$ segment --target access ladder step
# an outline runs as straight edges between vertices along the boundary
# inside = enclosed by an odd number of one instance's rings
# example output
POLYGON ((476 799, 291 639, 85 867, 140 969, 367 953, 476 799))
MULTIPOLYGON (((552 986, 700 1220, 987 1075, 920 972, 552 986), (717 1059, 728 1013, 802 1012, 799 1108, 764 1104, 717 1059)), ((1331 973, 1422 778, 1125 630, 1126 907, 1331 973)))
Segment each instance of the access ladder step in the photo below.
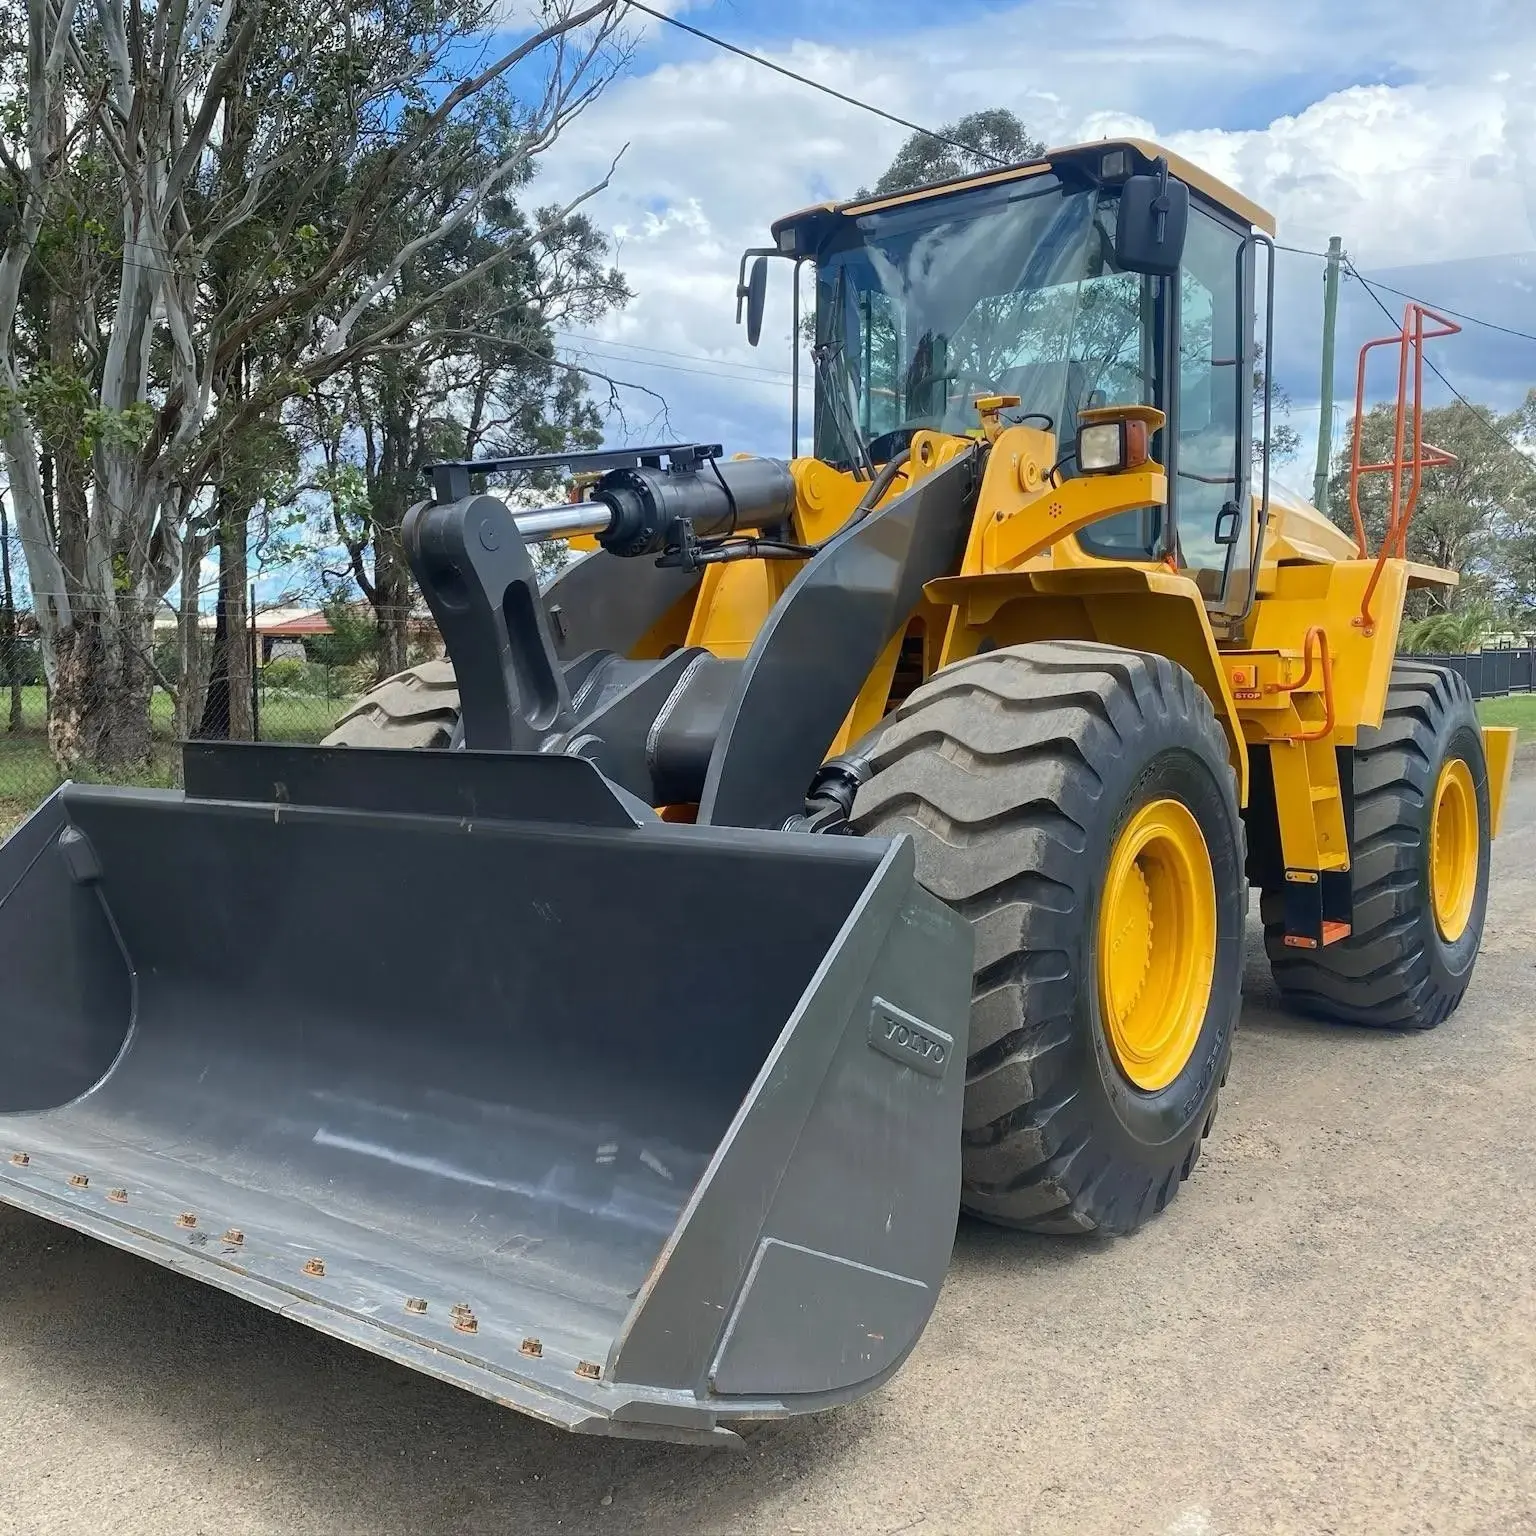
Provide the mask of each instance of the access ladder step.
POLYGON ((1291 867, 1285 870, 1284 945, 1291 948, 1320 949, 1349 937, 1352 931, 1353 894, 1351 874, 1347 864, 1342 868, 1304 869, 1291 867))

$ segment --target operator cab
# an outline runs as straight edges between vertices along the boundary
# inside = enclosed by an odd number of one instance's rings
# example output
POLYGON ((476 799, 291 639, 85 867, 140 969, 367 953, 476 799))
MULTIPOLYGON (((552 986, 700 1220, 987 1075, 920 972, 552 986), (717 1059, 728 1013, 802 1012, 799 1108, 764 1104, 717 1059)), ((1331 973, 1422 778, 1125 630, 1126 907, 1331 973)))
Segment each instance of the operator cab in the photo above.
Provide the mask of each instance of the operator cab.
POLYGON ((1061 477, 1079 473, 1071 457, 1081 411, 1099 406, 1151 405, 1166 416, 1151 450, 1168 471, 1171 505, 1119 514, 1082 532, 1077 543, 1091 557, 1138 561, 1172 560, 1196 580, 1212 608, 1237 615, 1248 605, 1257 521, 1253 504, 1254 440, 1256 249, 1274 230, 1269 214, 1179 158, 1142 141, 1124 140, 1049 152, 1042 160, 881 199, 814 207, 780 220, 742 292, 760 315, 767 254, 814 264, 816 279, 814 452, 819 459, 861 473, 899 453, 916 429, 975 434, 978 397, 1018 396, 1006 419, 1047 427, 1055 434, 1061 477), (1168 195, 1154 205, 1171 249, 1147 256, 1147 187, 1168 195))

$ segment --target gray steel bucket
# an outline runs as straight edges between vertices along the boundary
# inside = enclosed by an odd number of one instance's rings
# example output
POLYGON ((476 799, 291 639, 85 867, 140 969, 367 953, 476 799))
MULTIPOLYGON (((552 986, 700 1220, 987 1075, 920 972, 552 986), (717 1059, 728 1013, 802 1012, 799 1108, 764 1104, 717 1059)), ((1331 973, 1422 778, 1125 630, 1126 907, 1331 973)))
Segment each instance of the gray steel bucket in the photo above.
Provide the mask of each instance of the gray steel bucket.
POLYGON ((729 1438, 728 1421, 820 1409, 865 1393, 897 1369, 927 1322, 949 1258, 955 1224, 971 944, 966 925, 915 885, 910 844, 662 824, 577 758, 258 747, 187 750, 187 793, 65 786, 0 849, 0 1199, 168 1265, 366 1348, 568 1429, 674 1439, 729 1438))

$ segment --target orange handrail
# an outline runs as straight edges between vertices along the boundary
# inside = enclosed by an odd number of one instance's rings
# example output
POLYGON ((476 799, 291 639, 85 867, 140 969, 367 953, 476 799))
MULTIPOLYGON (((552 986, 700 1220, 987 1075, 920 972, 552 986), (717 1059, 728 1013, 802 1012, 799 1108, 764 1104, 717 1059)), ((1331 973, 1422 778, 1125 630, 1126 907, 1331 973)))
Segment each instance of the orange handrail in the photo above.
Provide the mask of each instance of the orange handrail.
POLYGON ((1423 469, 1457 463, 1454 455, 1424 442, 1422 428, 1423 407, 1424 341, 1459 333, 1460 325, 1422 304, 1412 300, 1405 307, 1403 325, 1396 335, 1372 340, 1363 345, 1359 355, 1350 477, 1350 501, 1358 559, 1368 558, 1367 540, 1359 498, 1360 480, 1371 473, 1390 473, 1391 485, 1387 523, 1375 567, 1363 593, 1360 616, 1352 622, 1369 633, 1374 629, 1370 604, 1388 558, 1406 559, 1406 533, 1421 490, 1423 469), (1396 345, 1398 349, 1398 386, 1392 459, 1370 464, 1362 463, 1365 384, 1369 355, 1374 348, 1396 345), (1410 361, 1412 368, 1412 392, 1410 405, 1410 361))
POLYGON ((1335 723, 1333 680, 1326 631, 1322 626, 1312 626, 1306 632, 1303 645, 1303 673, 1294 682, 1270 684, 1267 691, 1288 694, 1302 689, 1310 682, 1314 668, 1314 641, 1316 645, 1316 658, 1321 668, 1323 688, 1324 719, 1319 729, 1288 738, 1299 743, 1322 739, 1333 732, 1335 723))

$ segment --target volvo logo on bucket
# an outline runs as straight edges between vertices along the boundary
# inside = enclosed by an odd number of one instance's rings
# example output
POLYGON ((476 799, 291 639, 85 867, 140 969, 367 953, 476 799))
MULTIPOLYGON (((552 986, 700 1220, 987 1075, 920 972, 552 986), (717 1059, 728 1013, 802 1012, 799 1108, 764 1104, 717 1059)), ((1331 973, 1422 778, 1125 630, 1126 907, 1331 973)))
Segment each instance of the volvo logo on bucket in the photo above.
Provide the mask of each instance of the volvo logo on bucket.
POLYGON ((876 997, 869 1022, 868 1039, 872 1047, 900 1063, 935 1077, 941 1077, 954 1046, 953 1037, 876 997))

